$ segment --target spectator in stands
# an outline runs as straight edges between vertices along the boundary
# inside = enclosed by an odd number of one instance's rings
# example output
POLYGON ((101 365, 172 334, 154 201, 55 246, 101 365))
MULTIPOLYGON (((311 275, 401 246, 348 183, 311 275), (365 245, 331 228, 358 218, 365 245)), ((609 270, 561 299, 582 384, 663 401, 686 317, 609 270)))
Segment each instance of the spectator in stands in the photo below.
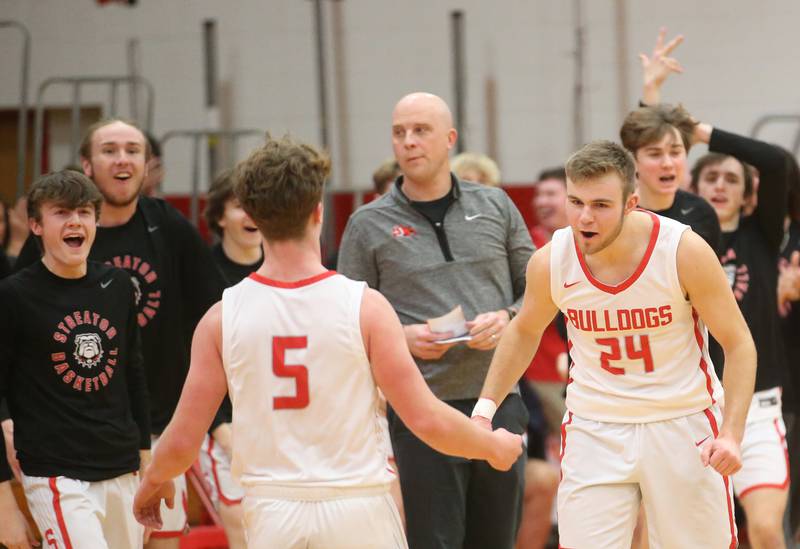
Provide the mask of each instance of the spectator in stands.
MULTIPOLYGON (((208 192, 205 216, 208 226, 220 240, 212 248, 212 254, 225 279, 226 286, 233 286, 256 270, 263 263, 262 239, 257 227, 243 209, 233 190, 232 170, 225 170, 216 177, 208 192)), ((244 549, 246 545, 242 521, 243 515, 241 504, 243 489, 234 479, 231 472, 231 436, 232 406, 227 395, 204 440, 200 453, 200 463, 208 484, 211 488, 211 498, 222 519, 231 549, 244 549)))
POLYGON ((783 338, 789 375, 783 396, 783 408, 787 431, 786 441, 789 450, 790 468, 790 482, 788 504, 789 519, 788 523, 790 538, 794 538, 800 524, 800 466, 800 367, 800 337, 800 282, 800 170, 794 157, 787 153, 790 177, 788 213, 784 222, 784 236, 780 250, 778 290, 778 304, 783 338))
POLYGON ((501 174, 498 166, 495 161, 486 155, 468 152, 464 152, 454 157, 451 163, 451 168, 454 174, 462 180, 480 183, 494 187, 499 187, 501 180, 501 174))
POLYGON ((374 187, 374 191, 377 195, 381 196, 385 194, 389 191, 391 185, 401 173, 399 165, 396 159, 392 158, 383 162, 373 173, 372 178, 374 187))
POLYGON ((665 29, 661 29, 654 50, 650 56, 641 53, 643 72, 643 91, 642 106, 627 115, 620 129, 620 138, 624 147, 634 155, 637 168, 637 187, 640 207, 688 225, 714 249, 719 251, 720 231, 719 222, 712 207, 701 198, 680 188, 686 173, 687 157, 695 122, 683 107, 659 104, 660 88, 670 72, 682 70, 677 60, 669 56, 684 38, 679 36, 664 45, 665 29))
MULTIPOLYGON (((523 218, 504 191, 460 180, 451 173, 448 155, 458 138, 449 108, 441 98, 428 93, 413 93, 401 99, 393 110, 391 135, 394 152, 403 174, 385 197, 359 208, 349 219, 340 250, 339 271, 352 279, 363 280, 383 294, 395 308, 404 326, 408 347, 434 394, 467 416, 475 404, 496 343, 514 313, 524 290, 525 268, 533 249, 523 218), (440 343, 443 339, 460 334, 431 332, 427 320, 450 312, 456 304, 462 307, 471 341, 440 343)), ((524 457, 520 457, 510 471, 498 474, 483 463, 447 457, 429 447, 410 432, 393 410, 389 410, 389 424, 403 492, 410 548, 445 547, 478 547, 509 548, 515 543, 523 493, 524 457)), ((527 412, 518 394, 512 394, 497 404, 494 426, 522 434, 527 422, 527 412)))
POLYGON ((28 237, 29 231, 27 215, 27 198, 23 196, 19 198, 13 208, 6 209, 7 225, 7 240, 4 246, 6 254, 12 266, 16 260, 22 248, 28 237))
POLYGON ((162 195, 162 185, 164 176, 164 172, 162 160, 162 148, 159 140, 154 137, 150 132, 144 132, 150 149, 150 157, 147 163, 147 174, 145 177, 141 194, 150 197, 157 197, 162 195))
MULTIPOLYGON (((80 146, 82 167, 104 196, 96 238, 88 257, 126 269, 136 288, 138 320, 142 335, 142 348, 150 398, 153 447, 157 446, 159 436, 173 415, 188 370, 190 339, 197 322, 213 303, 219 300, 224 284, 208 248, 189 221, 164 200, 140 195, 149 159, 149 145, 142 132, 133 122, 117 119, 99 121, 89 128, 80 146)), ((186 508, 180 504, 162 513, 166 516, 164 529, 152 535, 147 549, 176 548, 187 526, 186 508)), ((14 269, 20 269, 39 260, 40 254, 33 239, 28 239, 14 269)), ((186 486, 184 477, 175 480, 181 502, 185 496, 186 486)))

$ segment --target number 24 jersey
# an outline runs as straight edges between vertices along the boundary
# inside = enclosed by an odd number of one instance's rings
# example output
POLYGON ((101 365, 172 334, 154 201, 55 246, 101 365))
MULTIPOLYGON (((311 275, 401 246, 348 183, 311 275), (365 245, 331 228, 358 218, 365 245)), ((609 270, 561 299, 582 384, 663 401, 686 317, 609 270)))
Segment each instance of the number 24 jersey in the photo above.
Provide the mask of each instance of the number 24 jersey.
POLYGON ((689 227, 673 220, 650 213, 654 222, 645 254, 633 274, 616 286, 609 286, 593 277, 569 227, 555 232, 551 244, 550 284, 553 301, 566 317, 570 355, 573 365, 570 369, 566 400, 567 408, 579 417, 606 422, 641 423, 666 420, 695 413, 705 409, 722 398, 722 389, 708 354, 708 336, 706 328, 683 293, 677 272, 677 250, 682 234, 689 227))

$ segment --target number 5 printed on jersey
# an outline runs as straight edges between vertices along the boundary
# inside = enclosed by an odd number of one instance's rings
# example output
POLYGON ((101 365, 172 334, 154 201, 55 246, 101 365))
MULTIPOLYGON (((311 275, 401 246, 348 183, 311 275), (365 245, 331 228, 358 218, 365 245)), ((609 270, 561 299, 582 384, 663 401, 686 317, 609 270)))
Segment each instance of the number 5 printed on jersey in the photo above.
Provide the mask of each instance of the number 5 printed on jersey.
MULTIPOLYGON (((644 371, 647 373, 653 372, 654 367, 648 335, 639 335, 639 347, 637 350, 634 339, 635 335, 624 336, 626 356, 628 360, 642 359, 644 363, 644 371)), ((619 338, 600 338, 595 340, 598 345, 605 346, 610 348, 610 352, 602 351, 600 355, 601 367, 614 375, 623 375, 626 373, 624 368, 612 366, 611 361, 620 361, 623 357, 619 338)))
POLYGON ((285 364, 285 353, 287 349, 307 349, 307 336, 274 336, 272 340, 272 365, 273 373, 279 377, 295 379, 296 389, 294 396, 273 396, 273 409, 302 409, 308 406, 309 400, 308 368, 304 365, 285 364))

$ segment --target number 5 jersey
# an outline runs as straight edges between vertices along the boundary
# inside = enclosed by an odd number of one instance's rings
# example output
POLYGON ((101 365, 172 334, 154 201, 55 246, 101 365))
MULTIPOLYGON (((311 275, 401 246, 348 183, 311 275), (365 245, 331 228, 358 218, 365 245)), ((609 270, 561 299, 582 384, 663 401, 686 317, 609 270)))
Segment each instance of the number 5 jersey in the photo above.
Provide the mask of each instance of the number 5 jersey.
POLYGON ((232 472, 245 488, 264 485, 291 488, 349 488, 386 485, 394 478, 387 468, 388 435, 379 420, 379 398, 360 330, 360 312, 365 283, 353 281, 331 270, 309 279, 288 283, 271 280, 254 273, 222 294, 222 358, 233 408, 233 439, 232 472))
POLYGON ((551 242, 550 286, 553 302, 565 314, 572 365, 569 374, 566 402, 568 410, 583 418, 605 422, 642 423, 666 420, 702 411, 722 399, 722 389, 708 354, 708 337, 707 330, 681 288, 677 267, 677 248, 686 225, 648 212, 654 220, 649 242, 640 264, 630 277, 613 287, 594 278, 576 244, 570 227, 556 231, 551 242))

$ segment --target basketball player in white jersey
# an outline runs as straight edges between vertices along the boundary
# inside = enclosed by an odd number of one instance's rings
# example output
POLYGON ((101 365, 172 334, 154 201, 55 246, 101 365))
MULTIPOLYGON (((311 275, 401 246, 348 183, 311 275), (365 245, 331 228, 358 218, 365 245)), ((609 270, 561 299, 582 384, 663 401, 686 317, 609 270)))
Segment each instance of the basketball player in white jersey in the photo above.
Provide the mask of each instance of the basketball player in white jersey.
POLYGON ((176 413, 161 439, 135 500, 134 513, 141 523, 159 527, 161 498, 172 504, 173 492, 170 479, 190 466, 227 388, 233 405, 233 473, 244 489, 244 522, 249 548, 406 548, 401 522, 387 489, 393 477, 387 467, 388 433, 379 420, 379 387, 402 419, 420 439, 443 453, 485 460, 498 469, 508 470, 521 452, 521 438, 501 429, 489 433, 432 395, 409 353, 400 323, 390 304, 379 293, 321 266, 319 239, 322 225, 322 189, 331 167, 328 158, 311 147, 285 138, 269 141, 236 168, 235 196, 264 236, 265 263, 254 274, 228 289, 200 322, 194 336, 191 367, 176 413))
POLYGON ((555 233, 551 242, 535 253, 528 266, 526 293, 521 311, 504 332, 472 418, 485 425, 496 403, 500 403, 526 368, 543 332, 559 308, 567 319, 570 352, 574 365, 570 368, 566 399, 567 411, 561 431, 562 475, 558 496, 560 546, 566 548, 629 548, 640 501, 644 504, 650 526, 649 539, 652 547, 736 548, 730 476, 742 466, 739 448, 754 384, 755 356, 754 344, 714 252, 703 239, 678 222, 636 208, 634 159, 621 146, 603 140, 586 145, 567 161, 567 212, 570 226, 555 233), (726 359, 724 411, 723 392, 708 356, 706 324, 724 349, 726 359))

